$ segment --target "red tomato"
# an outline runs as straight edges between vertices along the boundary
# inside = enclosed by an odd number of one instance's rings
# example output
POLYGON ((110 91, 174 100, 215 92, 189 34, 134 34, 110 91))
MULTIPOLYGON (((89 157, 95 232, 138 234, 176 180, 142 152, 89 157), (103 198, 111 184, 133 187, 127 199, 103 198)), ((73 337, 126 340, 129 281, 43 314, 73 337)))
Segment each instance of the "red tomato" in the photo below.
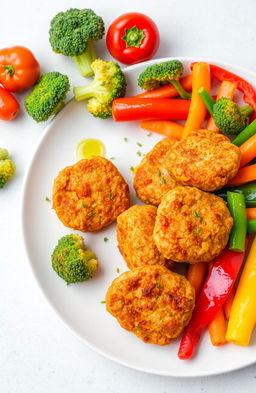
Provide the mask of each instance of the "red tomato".
POLYGON ((0 119, 9 121, 10 120, 14 119, 17 115, 19 111, 20 107, 18 102, 11 93, 4 88, 0 86, 0 119))
POLYGON ((125 64, 133 64, 151 59, 156 52, 159 46, 159 31, 152 19, 145 15, 140 13, 126 13, 117 18, 110 26, 107 33, 106 41, 109 52, 115 59, 125 64))

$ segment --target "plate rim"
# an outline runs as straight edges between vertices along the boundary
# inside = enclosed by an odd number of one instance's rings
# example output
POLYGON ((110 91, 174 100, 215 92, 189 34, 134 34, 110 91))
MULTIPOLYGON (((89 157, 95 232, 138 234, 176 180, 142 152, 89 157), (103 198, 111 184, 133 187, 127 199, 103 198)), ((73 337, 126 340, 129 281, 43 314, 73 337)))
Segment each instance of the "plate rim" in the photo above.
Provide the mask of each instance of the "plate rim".
MULTIPOLYGON (((256 363, 256 353, 254 360, 250 360, 240 366, 230 367, 220 371, 210 371, 190 374, 185 372, 178 375, 172 373, 170 368, 170 373, 163 372, 163 374, 157 370, 149 369, 143 367, 133 365, 126 361, 121 360, 117 357, 107 353, 89 342, 88 340, 83 337, 70 326, 69 322, 64 319, 59 311, 51 301, 47 293, 44 289, 37 274, 36 274, 30 253, 28 241, 25 231, 26 218, 25 215, 25 210, 27 187, 33 167, 33 165, 36 160, 37 154, 41 146, 53 127, 56 118, 61 111, 53 117, 44 128, 42 134, 39 138, 35 149, 27 167, 23 179, 21 189, 20 224, 22 236, 22 241, 25 252, 27 263, 42 296, 57 316, 60 321, 81 343, 102 356, 116 363, 134 370, 150 374, 176 378, 196 378, 226 374, 233 371, 240 370, 256 363)), ((186 62, 196 62, 200 61, 218 65, 228 69, 233 67, 237 69, 239 72, 249 74, 252 78, 255 77, 256 73, 245 67, 236 65, 213 59, 201 57, 179 56, 170 56, 172 57, 159 58, 153 59, 122 68, 123 72, 132 71, 144 66, 175 59, 186 62)), ((71 99, 66 102, 65 107, 75 100, 73 96, 71 99)))

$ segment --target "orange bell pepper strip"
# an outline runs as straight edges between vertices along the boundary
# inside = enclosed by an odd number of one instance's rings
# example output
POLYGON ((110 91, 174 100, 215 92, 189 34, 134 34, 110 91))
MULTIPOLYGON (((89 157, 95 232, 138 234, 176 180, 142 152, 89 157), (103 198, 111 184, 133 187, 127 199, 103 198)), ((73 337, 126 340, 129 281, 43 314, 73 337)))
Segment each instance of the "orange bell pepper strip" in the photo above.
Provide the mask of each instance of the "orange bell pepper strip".
POLYGON ((245 142, 240 146, 241 156, 240 167, 243 167, 253 159, 256 157, 256 134, 251 137, 245 142))
POLYGON ((155 132, 165 136, 168 137, 172 137, 178 140, 180 140, 184 129, 184 126, 173 121, 163 120, 146 120, 148 121, 143 121, 140 123, 140 127, 149 131, 155 132))
POLYGON ((196 298, 197 298, 203 285, 206 274, 208 268, 208 264, 204 262, 200 262, 202 263, 190 264, 188 267, 187 274, 187 278, 188 280, 194 288, 195 290, 195 294, 196 298))
POLYGON ((208 329, 211 341, 213 346, 220 346, 226 343, 226 337, 225 339, 227 329, 225 316, 224 315, 223 308, 221 308, 216 316, 212 322, 208 325, 208 329))
POLYGON ((226 186, 228 187, 231 186, 236 186, 240 185, 256 180, 256 164, 248 166, 242 168, 237 172, 236 176, 231 179, 227 184, 226 186))

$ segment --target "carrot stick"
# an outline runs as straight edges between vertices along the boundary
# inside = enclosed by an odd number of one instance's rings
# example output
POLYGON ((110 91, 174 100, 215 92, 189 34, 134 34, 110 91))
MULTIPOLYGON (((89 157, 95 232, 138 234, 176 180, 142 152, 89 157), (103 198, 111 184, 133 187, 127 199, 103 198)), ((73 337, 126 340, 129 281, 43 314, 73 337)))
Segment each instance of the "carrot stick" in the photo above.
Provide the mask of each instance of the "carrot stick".
POLYGON ((242 167, 244 166, 256 157, 256 134, 255 134, 240 146, 241 156, 240 167, 242 167))
POLYGON ((200 263, 192 264, 189 265, 187 273, 187 278, 188 280, 194 288, 195 290, 195 295, 197 299, 204 281, 208 265, 207 263, 203 262, 200 263))
POLYGON ((247 219, 250 220, 255 220, 256 218, 256 208, 248 208, 246 209, 247 219))
POLYGON ((226 322, 223 310, 223 308, 221 308, 213 321, 208 325, 208 329, 211 341, 213 346, 218 346, 222 345, 226 343, 226 337, 225 339, 227 327, 226 326, 226 322))
POLYGON ((182 133, 184 129, 184 126, 172 121, 162 120, 157 120, 153 121, 149 120, 147 121, 143 121, 140 123, 140 127, 144 129, 158 133, 167 137, 172 137, 178 140, 182 139, 181 138, 182 133))
MULTIPOLYGON (((234 99, 233 98, 236 88, 236 86, 234 83, 227 81, 223 81, 220 86, 217 96, 217 100, 223 97, 234 99)), ((219 132, 219 130, 214 121, 212 117, 210 117, 206 127, 209 130, 213 130, 211 131, 219 132)))
POLYGON ((248 166, 247 166, 240 169, 236 175, 236 176, 231 179, 227 184, 226 186, 235 186, 240 185, 256 180, 256 164, 248 166))
POLYGON ((207 92, 210 92, 210 86, 211 82, 209 65, 206 63, 200 62, 193 65, 192 70, 192 95, 190 107, 187 119, 182 137, 183 138, 187 137, 192 131, 197 130, 201 128, 206 116, 207 110, 201 98, 198 93, 199 89, 203 87, 207 92))
POLYGON ((230 293, 229 294, 229 295, 225 302, 223 307, 224 309, 225 315, 227 320, 229 320, 231 311, 232 305, 234 299, 235 293, 235 287, 233 286, 230 293))
MULTIPOLYGON (((178 92, 172 84, 169 84, 162 86, 159 88, 149 91, 144 92, 135 96, 135 97, 140 98, 171 98, 179 96, 178 92)), ((192 74, 190 74, 180 79, 181 86, 187 91, 191 91, 192 87, 192 74)))

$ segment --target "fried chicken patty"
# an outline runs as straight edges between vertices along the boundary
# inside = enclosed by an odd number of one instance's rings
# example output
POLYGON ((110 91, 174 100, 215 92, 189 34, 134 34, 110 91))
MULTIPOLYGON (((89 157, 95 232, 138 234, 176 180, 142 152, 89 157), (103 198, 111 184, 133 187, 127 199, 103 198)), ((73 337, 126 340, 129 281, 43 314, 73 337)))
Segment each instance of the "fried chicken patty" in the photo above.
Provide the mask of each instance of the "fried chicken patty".
POLYGON ((200 262, 209 262, 219 255, 227 244, 230 232, 233 224, 233 220, 223 199, 213 194, 205 192, 193 187, 189 187, 179 186, 167 193, 163 198, 161 203, 158 208, 153 237, 158 249, 165 257, 174 260, 172 261, 193 263, 200 262))
POLYGON ((132 269, 140 266, 157 264, 170 266, 167 260, 159 252, 153 240, 153 233, 157 211, 157 207, 150 205, 134 205, 117 217, 117 238, 119 250, 126 262, 129 269, 132 269))
POLYGON ((188 323, 191 317, 195 300, 194 289, 184 276, 172 272, 163 266, 157 265, 148 265, 125 272, 114 280, 108 290, 106 296, 106 301, 107 311, 111 313, 118 321, 123 328, 134 333, 145 342, 154 344, 163 345, 169 344, 172 338, 177 337, 188 323))
POLYGON ((196 187, 205 191, 213 191, 222 188, 229 180, 235 176, 239 168, 240 160, 240 149, 229 141, 229 139, 222 134, 207 130, 199 130, 193 132, 186 138, 178 142, 166 155, 166 167, 175 180, 181 184, 196 187))
POLYGON ((108 225, 115 220, 117 216, 129 207, 129 187, 118 170, 112 162, 102 157, 97 156, 89 159, 84 159, 71 166, 67 167, 60 171, 54 182, 53 193, 53 207, 58 217, 66 227, 85 232, 90 232, 97 231, 108 225))
POLYGON ((173 177, 166 168, 166 158, 176 142, 174 139, 168 138, 164 138, 154 146, 154 148, 144 157, 139 165, 135 169, 134 184, 134 188, 138 196, 144 203, 148 204, 159 205, 160 202, 164 194, 179 184, 175 181, 173 177))

